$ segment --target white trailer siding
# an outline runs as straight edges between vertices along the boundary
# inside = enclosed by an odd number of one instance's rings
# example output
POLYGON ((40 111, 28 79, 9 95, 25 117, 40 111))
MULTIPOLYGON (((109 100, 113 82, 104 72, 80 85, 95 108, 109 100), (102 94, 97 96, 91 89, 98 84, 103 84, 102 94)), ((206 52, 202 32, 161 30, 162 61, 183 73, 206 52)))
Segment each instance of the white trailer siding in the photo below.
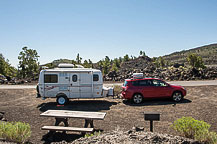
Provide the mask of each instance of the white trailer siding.
MULTIPOLYGON (((102 97, 103 86, 102 73, 96 72, 97 73, 93 73, 93 76, 95 74, 99 76, 99 80, 98 81, 94 81, 93 79, 93 95, 96 97, 102 97)), ((94 76, 93 77, 94 79, 94 76)))
POLYGON ((74 73, 69 73, 70 77, 70 89, 69 87, 70 91, 69 98, 80 98, 80 80, 79 82, 80 77, 80 73, 76 72, 72 72, 74 73))
POLYGON ((67 96, 69 98, 94 98, 103 97, 102 94, 103 83, 102 79, 102 75, 101 71, 93 69, 89 69, 63 68, 59 68, 57 69, 43 70, 40 72, 39 83, 39 92, 42 97, 47 98, 57 97, 58 95, 63 94, 67 96))
POLYGON ((80 97, 82 98, 89 97, 89 98, 93 97, 92 82, 93 84, 92 77, 92 72, 88 72, 90 73, 80 73, 81 78, 80 81, 80 97))
POLYGON ((62 88, 63 84, 62 82, 62 84, 58 82, 60 81, 59 77, 59 73, 55 72, 48 72, 50 73, 45 72, 44 75, 44 93, 45 97, 56 97, 56 94, 61 90, 59 90, 61 86, 62 88), (50 79, 56 79, 56 81, 51 82, 47 83, 46 81, 46 77, 48 80, 50 76, 50 79))

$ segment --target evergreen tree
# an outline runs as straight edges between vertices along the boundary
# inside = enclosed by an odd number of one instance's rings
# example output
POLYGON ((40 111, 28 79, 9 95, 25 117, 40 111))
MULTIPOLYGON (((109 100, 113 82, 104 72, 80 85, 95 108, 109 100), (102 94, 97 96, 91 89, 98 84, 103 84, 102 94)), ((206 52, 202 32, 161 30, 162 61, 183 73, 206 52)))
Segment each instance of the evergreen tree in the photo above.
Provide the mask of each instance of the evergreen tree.
POLYGON ((187 60, 191 67, 192 66, 194 68, 205 68, 204 61, 203 63, 202 57, 195 55, 197 54, 191 53, 190 53, 187 58, 187 60))
POLYGON ((161 67, 165 67, 166 63, 165 65, 165 62, 164 58, 160 56, 158 59, 159 64, 161 67))
POLYGON ((102 64, 103 64, 103 72, 104 76, 106 74, 108 74, 111 62, 110 64, 110 59, 107 55, 105 58, 105 59, 102 64))
POLYGON ((82 59, 79 55, 79 54, 78 52, 76 59, 77 64, 81 64, 82 59))
POLYGON ((27 47, 23 47, 21 52, 20 52, 18 57, 19 61, 19 72, 23 79, 24 78, 33 78, 33 80, 38 73, 39 71, 39 64, 38 59, 39 57, 37 51, 32 49, 28 49, 27 47))
POLYGON ((17 69, 12 66, 11 67, 11 63, 10 65, 8 58, 6 61, 4 57, 0 52, 0 74, 3 74, 4 76, 11 77, 16 77, 17 73, 17 69))
POLYGON ((90 67, 88 61, 86 60, 85 59, 83 65, 85 68, 89 68, 90 67))
POLYGON ((140 56, 146 56, 145 51, 140 51, 140 56))
POLYGON ((93 68, 93 62, 89 59, 88 58, 89 67, 92 68, 93 68))
POLYGON ((127 55, 129 54, 126 54, 123 59, 124 62, 126 62, 130 60, 129 56, 127 55))

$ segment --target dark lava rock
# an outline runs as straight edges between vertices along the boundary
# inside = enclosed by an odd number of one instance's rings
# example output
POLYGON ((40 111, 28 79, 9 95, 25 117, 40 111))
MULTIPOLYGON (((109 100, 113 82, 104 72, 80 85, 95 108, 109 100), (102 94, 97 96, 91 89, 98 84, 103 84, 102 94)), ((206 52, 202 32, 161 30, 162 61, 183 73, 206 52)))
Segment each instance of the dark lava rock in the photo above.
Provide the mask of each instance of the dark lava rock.
POLYGON ((131 130, 126 132, 120 131, 115 131, 107 133, 101 134, 101 135, 78 139, 71 143, 76 144, 81 144, 85 143, 92 144, 114 144, 119 143, 132 144, 136 143, 137 144, 159 144, 163 143, 172 144, 199 144, 199 142, 189 139, 178 136, 171 136, 173 135, 155 133, 142 131, 136 131, 136 129, 131 130))

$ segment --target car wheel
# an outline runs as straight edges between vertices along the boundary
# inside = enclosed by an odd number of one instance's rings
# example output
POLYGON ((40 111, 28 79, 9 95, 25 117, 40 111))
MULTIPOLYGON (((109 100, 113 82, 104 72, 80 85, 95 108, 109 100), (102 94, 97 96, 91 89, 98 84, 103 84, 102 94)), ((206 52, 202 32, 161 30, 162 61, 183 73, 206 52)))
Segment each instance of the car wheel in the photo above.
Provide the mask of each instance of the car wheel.
POLYGON ((58 105, 64 105, 68 102, 68 98, 64 95, 59 95, 61 96, 58 96, 56 101, 58 105))
POLYGON ((183 98, 182 93, 180 92, 174 92, 172 96, 172 99, 176 102, 180 102, 183 98))
POLYGON ((138 104, 142 103, 143 99, 143 96, 140 94, 136 94, 132 97, 134 98, 132 99, 134 103, 138 104))

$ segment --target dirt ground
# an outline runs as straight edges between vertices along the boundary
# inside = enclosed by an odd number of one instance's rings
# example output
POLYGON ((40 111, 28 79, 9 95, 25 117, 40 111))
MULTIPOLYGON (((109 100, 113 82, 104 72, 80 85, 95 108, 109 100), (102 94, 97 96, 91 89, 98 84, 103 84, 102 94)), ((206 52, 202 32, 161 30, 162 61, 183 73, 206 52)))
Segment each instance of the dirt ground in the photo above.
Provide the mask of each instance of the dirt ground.
MULTIPOLYGON (((67 106, 59 107, 56 104, 55 99, 49 99, 43 100, 35 98, 36 94, 36 89, 14 90, 0 90, 0 111, 6 112, 5 116, 8 121, 20 121, 29 123, 31 125, 32 133, 30 140, 31 143, 51 143, 46 137, 48 132, 40 129, 43 125, 53 125, 56 119, 52 118, 40 117, 40 113, 50 109, 60 109, 80 111, 91 111, 106 112, 107 114, 104 120, 100 120, 94 121, 95 128, 106 132, 119 129, 126 130, 132 129, 133 126, 141 127, 145 127, 145 131, 149 131, 149 122, 145 122, 143 112, 160 112, 161 116, 159 122, 154 122, 154 131, 156 132, 177 135, 177 134, 170 126, 177 118, 181 118, 183 116, 190 116, 196 119, 205 121, 212 125, 211 126, 210 130, 217 132, 217 86, 199 86, 197 87, 186 87, 188 93, 184 100, 180 103, 176 104, 172 101, 168 99, 164 99, 146 100, 143 104, 137 105, 128 101, 124 101, 121 99, 113 99, 112 97, 92 100, 71 100, 67 106)), ((56 133, 54 141, 57 142, 64 140, 69 142, 81 137, 80 133, 66 132, 68 134, 56 133)), ((84 120, 76 119, 70 119, 69 122, 70 126, 80 127, 84 127, 84 120)))

